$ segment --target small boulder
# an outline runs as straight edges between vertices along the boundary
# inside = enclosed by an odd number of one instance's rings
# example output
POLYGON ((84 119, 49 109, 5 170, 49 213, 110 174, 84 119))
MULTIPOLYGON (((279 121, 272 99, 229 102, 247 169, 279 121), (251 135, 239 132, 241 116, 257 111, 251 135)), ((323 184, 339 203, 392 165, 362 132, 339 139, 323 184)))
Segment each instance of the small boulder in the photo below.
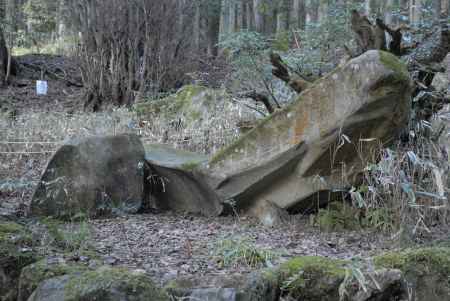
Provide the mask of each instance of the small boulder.
POLYGON ((32 250, 33 242, 31 233, 23 226, 14 222, 2 221, 0 219, 0 300, 5 301, 13 301, 17 300, 18 284, 18 279, 21 272, 22 268, 37 260, 37 254, 32 250))
POLYGON ((156 287, 150 278, 139 272, 135 272, 119 268, 102 267, 94 271, 89 271, 79 274, 66 275, 49 279, 41 283, 27 301, 74 301, 91 300, 114 301, 170 301, 168 295, 162 290, 156 287))
POLYGON ((50 161, 34 194, 31 206, 31 214, 35 216, 49 216, 61 218, 69 218, 81 213, 94 217, 111 214, 116 211, 128 213, 136 213, 141 207, 144 194, 144 171, 145 153, 144 148, 138 136, 132 135, 117 135, 119 136, 93 137, 81 140, 73 140, 61 147, 50 161))

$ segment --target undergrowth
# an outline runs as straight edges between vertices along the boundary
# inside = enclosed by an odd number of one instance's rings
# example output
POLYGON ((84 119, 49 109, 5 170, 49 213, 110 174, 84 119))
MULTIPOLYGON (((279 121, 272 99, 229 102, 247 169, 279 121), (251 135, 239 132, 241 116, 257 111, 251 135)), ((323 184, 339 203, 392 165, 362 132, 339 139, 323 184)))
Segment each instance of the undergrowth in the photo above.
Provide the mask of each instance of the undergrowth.
MULTIPOLYGON (((343 143, 353 144, 358 154, 363 171, 360 176, 361 182, 356 186, 352 186, 342 198, 351 200, 351 206, 344 201, 330 204, 327 209, 320 209, 313 222, 325 230, 344 230, 362 228, 367 228, 390 233, 416 235, 432 233, 434 226, 445 225, 449 224, 450 160, 449 151, 446 147, 445 139, 449 139, 440 127, 432 126, 432 122, 420 121, 410 133, 409 142, 397 144, 387 148, 380 144, 370 155, 361 150, 366 148, 366 143, 375 143, 371 138, 355 142, 346 137, 342 139, 343 143)), ((439 120, 439 116, 435 116, 434 124, 439 120)), ((341 177, 345 181, 346 175, 341 177)))
POLYGON ((84 216, 80 215, 74 218, 70 223, 66 223, 50 218, 43 219, 42 222, 45 226, 48 234, 43 241, 44 244, 60 249, 65 252, 76 252, 89 249, 89 240, 91 233, 90 227, 87 220, 84 216))
POLYGON ((258 247, 252 239, 247 237, 234 236, 232 237, 218 240, 213 248, 213 256, 220 267, 238 266, 259 267, 265 267, 272 266, 272 263, 279 255, 274 252, 258 247))

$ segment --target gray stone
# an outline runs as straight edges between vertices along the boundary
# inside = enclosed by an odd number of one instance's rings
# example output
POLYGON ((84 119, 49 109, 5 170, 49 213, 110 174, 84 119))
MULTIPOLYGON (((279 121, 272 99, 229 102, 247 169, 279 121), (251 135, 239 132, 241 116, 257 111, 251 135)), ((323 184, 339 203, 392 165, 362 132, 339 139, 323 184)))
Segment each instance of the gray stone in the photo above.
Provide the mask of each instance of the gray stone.
POLYGON ((31 206, 31 214, 35 216, 50 216, 62 218, 72 217, 81 213, 94 217, 110 214, 116 212, 136 213, 141 207, 144 194, 144 174, 145 152, 139 137, 132 135, 118 135, 120 136, 93 137, 82 140, 73 140, 61 147, 50 161, 34 194, 31 206))

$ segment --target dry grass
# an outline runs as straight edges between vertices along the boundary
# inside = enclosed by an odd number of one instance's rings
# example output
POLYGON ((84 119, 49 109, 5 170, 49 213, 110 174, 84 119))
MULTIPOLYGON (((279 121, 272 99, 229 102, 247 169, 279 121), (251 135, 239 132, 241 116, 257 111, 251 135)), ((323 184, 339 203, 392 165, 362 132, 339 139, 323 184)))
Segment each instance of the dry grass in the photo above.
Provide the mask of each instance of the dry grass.
POLYGON ((7 197, 11 196, 21 198, 29 196, 47 162, 55 151, 67 140, 75 138, 84 138, 99 135, 115 135, 123 133, 134 133, 140 135, 144 143, 164 143, 177 148, 209 154, 229 143, 239 136, 239 132, 236 126, 237 117, 233 118, 232 112, 225 112, 203 123, 202 128, 178 128, 171 125, 170 121, 159 118, 142 122, 133 111, 125 109, 118 109, 110 112, 100 113, 67 114, 54 112, 48 113, 32 113, 20 115, 13 121, 8 115, 0 116, 0 184, 3 193, 7 192, 7 197))
MULTIPOLYGON (((440 127, 432 126, 430 122, 421 121, 410 134, 410 142, 389 148, 380 147, 371 157, 360 156, 365 168, 363 174, 363 183, 357 187, 353 187, 350 193, 354 206, 365 210, 364 222, 367 226, 388 232, 407 232, 414 235, 433 232, 432 227, 443 225, 448 225, 450 221, 449 214, 450 206, 449 202, 450 186, 450 150, 448 146, 448 133, 440 127)), ((437 124, 439 120, 444 120, 448 127, 448 122, 450 115, 450 109, 434 117, 433 124, 437 124)), ((359 142, 358 148, 366 142, 359 142)))

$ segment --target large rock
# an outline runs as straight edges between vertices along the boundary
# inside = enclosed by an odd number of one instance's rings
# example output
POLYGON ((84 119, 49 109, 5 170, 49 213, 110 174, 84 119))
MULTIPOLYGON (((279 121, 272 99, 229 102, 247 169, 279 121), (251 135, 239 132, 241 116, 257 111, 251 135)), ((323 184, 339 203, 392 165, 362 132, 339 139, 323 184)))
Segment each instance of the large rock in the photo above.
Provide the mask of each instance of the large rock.
POLYGON ((89 271, 79 274, 74 274, 57 277, 49 279, 41 283, 30 297, 28 301, 76 301, 91 300, 114 301, 146 301, 150 300, 157 301, 170 301, 168 295, 162 290, 156 287, 152 280, 142 273, 118 268, 113 268, 103 267, 93 271, 89 271))
POLYGON ((61 147, 50 161, 35 192, 31 205, 31 214, 37 216, 50 216, 64 218, 70 217, 82 213, 92 217, 108 214, 116 210, 131 213, 137 212, 141 207, 144 194, 144 174, 145 150, 138 136, 130 135, 120 135, 105 137, 93 137, 82 140, 74 140, 61 147))
POLYGON ((17 301, 18 281, 20 274, 22 268, 31 263, 37 260, 37 254, 32 250, 33 240, 30 232, 23 226, 14 222, 0 220, 0 300, 5 301, 17 301))
MULTIPOLYGON (((356 176, 361 169, 360 155, 366 156, 381 143, 392 142, 408 125, 411 105, 411 82, 407 69, 401 61, 387 52, 370 51, 349 62, 315 83, 312 87, 301 94, 295 102, 262 121, 257 127, 228 147, 217 153, 201 171, 208 176, 209 184, 218 194, 223 201, 229 201, 239 208, 252 208, 268 201, 280 208, 300 210, 313 207, 319 196, 324 202, 328 200, 329 194, 320 192, 342 188, 355 182, 356 176), (372 142, 361 142, 361 139, 373 139, 372 142), (356 152, 359 147, 361 153, 356 152)), ((269 218, 262 212, 265 219, 269 218)))

